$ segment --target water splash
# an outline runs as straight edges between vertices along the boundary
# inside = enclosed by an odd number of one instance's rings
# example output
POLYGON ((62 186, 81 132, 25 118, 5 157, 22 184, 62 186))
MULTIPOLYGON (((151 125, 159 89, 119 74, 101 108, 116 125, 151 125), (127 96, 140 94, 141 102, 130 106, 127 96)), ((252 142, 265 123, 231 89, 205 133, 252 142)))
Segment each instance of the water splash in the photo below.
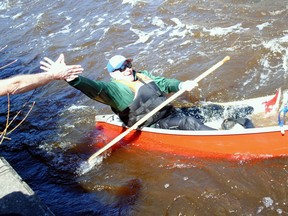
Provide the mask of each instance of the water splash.
POLYGON ((237 24, 232 26, 226 27, 215 27, 211 29, 209 29, 203 28, 204 32, 209 32, 211 36, 223 36, 227 35, 231 33, 241 33, 248 30, 248 28, 243 28, 241 23, 239 23, 237 24))
POLYGON ((264 29, 264 28, 272 25, 271 23, 267 22, 260 24, 256 26, 260 31, 264 29))
POLYGON ((83 161, 82 164, 81 162, 79 167, 76 171, 76 174, 80 176, 85 174, 92 170, 92 169, 96 167, 96 168, 100 166, 101 165, 104 158, 103 156, 99 156, 97 157, 93 160, 88 162, 89 161, 83 161))
POLYGON ((285 75, 286 77, 288 70, 288 51, 286 47, 286 45, 288 41, 288 34, 287 34, 282 37, 278 38, 273 38, 272 40, 263 43, 264 48, 268 49, 271 52, 269 56, 270 56, 272 52, 273 58, 271 59, 274 59, 276 54, 279 54, 282 58, 282 68, 284 69, 285 75))
POLYGON ((0 2, 0 10, 7 10, 9 7, 9 1, 7 0, 6 1, 0 2))
POLYGON ((131 4, 131 6, 134 6, 138 4, 139 3, 146 3, 149 1, 143 0, 123 0, 123 4, 131 4))
POLYGON ((271 207, 273 205, 274 201, 273 202, 272 198, 268 197, 264 197, 262 200, 263 203, 266 208, 271 207))

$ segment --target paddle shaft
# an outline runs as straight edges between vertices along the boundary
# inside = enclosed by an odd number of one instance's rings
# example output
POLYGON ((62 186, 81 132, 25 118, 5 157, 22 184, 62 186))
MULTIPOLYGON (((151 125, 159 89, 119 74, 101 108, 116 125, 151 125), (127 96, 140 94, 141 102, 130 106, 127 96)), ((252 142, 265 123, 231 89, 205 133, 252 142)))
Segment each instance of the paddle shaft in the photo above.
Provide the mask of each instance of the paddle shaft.
MULTIPOLYGON (((91 156, 89 157, 88 162, 89 163, 98 156, 105 151, 122 139, 131 132, 131 131, 136 129, 146 121, 160 110, 165 106, 174 100, 186 91, 186 89, 180 89, 179 91, 174 94, 146 115, 137 122, 136 123, 121 134, 119 135, 102 148, 100 149, 95 153, 91 156)), ((195 79, 193 81, 197 83, 204 78, 214 71, 222 65, 227 61, 230 60, 230 56, 226 56, 223 60, 219 62, 203 73, 195 79)))

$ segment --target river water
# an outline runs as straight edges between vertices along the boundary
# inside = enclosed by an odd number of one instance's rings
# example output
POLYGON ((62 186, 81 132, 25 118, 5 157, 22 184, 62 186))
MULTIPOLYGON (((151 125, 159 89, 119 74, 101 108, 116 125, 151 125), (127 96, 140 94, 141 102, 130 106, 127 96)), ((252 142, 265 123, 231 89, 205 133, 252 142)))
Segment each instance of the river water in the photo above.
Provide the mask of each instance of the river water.
MULTIPOLYGON (((287 89, 288 79, 288 31, 287 27, 288 11, 288 0, 200 0, 194 1, 190 0, 122 0, 107 1, 91 0, 80 1, 56 0, 49 1, 39 0, 1 0, 0 5, 0 62, 2 66, 17 59, 15 63, 0 71, 0 79, 19 74, 39 73, 39 62, 45 55, 55 60, 61 52, 65 54, 67 64, 81 64, 85 70, 83 75, 92 79, 108 81, 109 77, 105 69, 108 59, 118 53, 134 59, 133 64, 136 69, 146 69, 154 74, 184 80, 196 78, 200 74, 229 54, 231 60, 201 82, 198 89, 184 95, 177 99, 178 104, 194 103, 205 100, 217 101, 221 102, 268 95, 274 93, 277 88, 287 89)), ((57 215, 212 215, 288 215, 288 184, 287 180, 288 158, 278 158, 262 160, 235 161, 199 158, 189 158, 136 149, 128 145, 106 155, 100 164, 85 174, 79 173, 79 165, 97 150, 93 145, 102 136, 94 127, 96 114, 112 113, 109 108, 88 98, 62 81, 56 81, 33 91, 19 95, 10 96, 10 115, 14 116, 22 108, 21 115, 14 121, 18 124, 28 111, 34 100, 35 104, 30 114, 21 126, 9 135, 12 140, 5 140, 1 146, 1 153, 51 210, 57 215), (29 105, 22 107, 27 100, 29 105)), ((0 97, 0 115, 1 125, 5 124, 7 111, 8 97, 0 97)))

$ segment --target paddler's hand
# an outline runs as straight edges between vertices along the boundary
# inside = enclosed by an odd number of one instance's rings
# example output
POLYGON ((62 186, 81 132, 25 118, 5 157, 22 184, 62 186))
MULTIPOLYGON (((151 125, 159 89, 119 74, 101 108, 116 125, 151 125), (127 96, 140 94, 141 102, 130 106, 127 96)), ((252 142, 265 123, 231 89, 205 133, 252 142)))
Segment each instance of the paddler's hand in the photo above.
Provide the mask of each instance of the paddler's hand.
POLYGON ((65 63, 64 56, 62 53, 57 60, 55 62, 50 59, 46 57, 45 57, 43 61, 40 62, 41 66, 40 69, 41 69, 47 72, 51 75, 54 80, 68 80, 70 81, 78 77, 78 75, 82 73, 83 71, 83 67, 82 69, 81 65, 66 65, 65 63))
POLYGON ((183 90, 181 89, 183 89, 187 91, 191 91, 193 89, 198 86, 198 83, 193 81, 194 80, 186 80, 188 81, 181 82, 179 85, 179 89, 183 90))

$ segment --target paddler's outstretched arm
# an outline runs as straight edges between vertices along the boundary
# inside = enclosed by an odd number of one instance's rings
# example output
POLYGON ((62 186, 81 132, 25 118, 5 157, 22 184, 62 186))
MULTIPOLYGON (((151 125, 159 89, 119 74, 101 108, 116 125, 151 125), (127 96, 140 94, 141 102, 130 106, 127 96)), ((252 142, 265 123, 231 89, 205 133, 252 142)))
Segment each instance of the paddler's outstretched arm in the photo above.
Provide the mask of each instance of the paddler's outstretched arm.
POLYGON ((26 92, 49 83, 50 82, 56 80, 64 80, 70 77, 74 77, 83 72, 83 68, 79 65, 66 65, 64 61, 64 56, 65 55, 61 54, 58 59, 54 62, 48 58, 44 58, 45 61, 40 62, 42 66, 40 68, 46 72, 32 74, 18 75, 13 77, 2 80, 0 80, 0 97, 8 94, 17 94, 26 92))

